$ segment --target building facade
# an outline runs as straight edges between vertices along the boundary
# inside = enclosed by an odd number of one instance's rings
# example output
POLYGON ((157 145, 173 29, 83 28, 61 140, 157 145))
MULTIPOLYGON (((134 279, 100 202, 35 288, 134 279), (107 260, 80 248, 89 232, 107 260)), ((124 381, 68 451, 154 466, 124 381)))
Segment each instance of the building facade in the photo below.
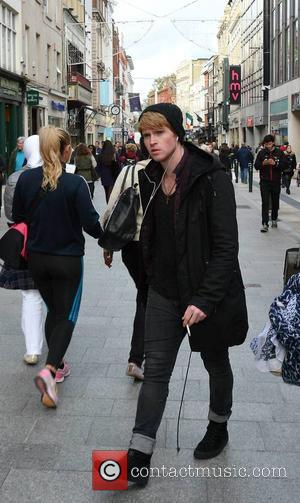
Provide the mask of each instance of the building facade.
POLYGON ((90 110, 92 105, 92 93, 91 82, 87 75, 90 75, 90 59, 88 58, 86 42, 86 33, 88 25, 85 24, 86 13, 85 12, 84 2, 77 0, 64 0, 64 32, 65 60, 67 77, 66 81, 68 94, 67 111, 67 128, 71 136, 73 146, 81 142, 86 142, 87 138, 87 126, 90 114, 90 110))
POLYGON ((281 144, 286 141, 290 142, 299 159, 300 153, 299 137, 300 133, 300 78, 299 55, 300 44, 299 35, 299 27, 300 5, 299 0, 270 0, 271 51, 271 79, 270 102, 269 115, 270 113, 270 131, 275 135, 277 144, 281 144))
POLYGON ((11 152, 16 144, 16 140, 18 136, 24 135, 24 116, 26 97, 26 85, 28 80, 26 76, 22 74, 23 66, 22 43, 22 4, 21 0, 4 1, 0 0, 0 31, 1 35, 0 50, 0 155, 7 161, 11 152))
POLYGON ((202 83, 202 77, 201 77, 203 66, 207 63, 208 59, 206 58, 200 58, 193 60, 186 60, 181 62, 176 71, 176 104, 181 108, 184 119, 184 126, 187 131, 193 129, 193 125, 198 122, 196 114, 199 116, 199 107, 202 98, 197 96, 197 89, 200 94, 202 83))
POLYGON ((255 148, 262 140, 264 136, 268 131, 268 96, 269 80, 267 75, 269 66, 269 46, 268 3, 264 0, 244 0, 241 5, 241 54, 242 78, 241 130, 242 134, 241 142, 255 148))
POLYGON ((112 139, 112 118, 110 114, 110 106, 113 102, 113 23, 112 19, 113 9, 111 3, 106 0, 93 0, 93 18, 92 31, 93 35, 92 39, 93 69, 93 77, 92 81, 93 95, 93 107, 96 113, 95 120, 95 140, 102 141, 107 138, 112 139))
POLYGON ((28 79, 27 88, 27 102, 25 106, 24 123, 24 130, 25 136, 38 133, 40 127, 50 124, 66 128, 66 107, 65 68, 63 62, 64 57, 63 20, 63 8, 61 0, 54 2, 47 0, 29 0, 23 3, 22 16, 22 74, 28 79))

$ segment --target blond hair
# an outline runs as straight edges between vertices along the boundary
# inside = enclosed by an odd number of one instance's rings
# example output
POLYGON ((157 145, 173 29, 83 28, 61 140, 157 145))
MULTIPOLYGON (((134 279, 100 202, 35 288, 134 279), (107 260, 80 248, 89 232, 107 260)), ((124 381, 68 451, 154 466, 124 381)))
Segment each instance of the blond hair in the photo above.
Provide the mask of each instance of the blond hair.
POLYGON ((40 151, 43 162, 43 177, 42 188, 50 188, 51 192, 57 188, 58 180, 62 173, 61 157, 66 146, 71 143, 70 137, 68 133, 62 129, 52 126, 48 126, 40 129, 39 135, 40 141, 40 151))
POLYGON ((138 125, 139 131, 142 135, 143 134, 143 130, 147 130, 148 129, 153 130, 157 130, 166 127, 176 134, 176 133, 170 124, 167 120, 165 116, 157 112, 153 112, 149 111, 150 112, 145 112, 141 117, 138 125))
POLYGON ((137 148, 136 144, 132 143, 127 143, 125 146, 126 151, 131 151, 135 153, 137 152, 137 148))

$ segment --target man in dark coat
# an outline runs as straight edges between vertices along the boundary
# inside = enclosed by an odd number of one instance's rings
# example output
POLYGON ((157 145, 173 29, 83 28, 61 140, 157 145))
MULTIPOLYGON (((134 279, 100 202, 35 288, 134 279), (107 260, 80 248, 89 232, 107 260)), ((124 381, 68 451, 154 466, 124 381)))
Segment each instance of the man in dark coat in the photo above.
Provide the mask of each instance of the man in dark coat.
POLYGON ((260 187, 262 203, 262 223, 261 232, 265 233, 268 232, 269 224, 269 203, 271 197, 272 205, 272 212, 271 216, 272 222, 272 228, 277 228, 277 224, 281 186, 281 179, 282 173, 287 165, 287 162, 284 153, 279 148, 275 147, 275 140, 273 135, 269 134, 264 137, 263 144, 265 147, 258 152, 254 165, 256 170, 258 170, 260 175, 260 187))
POLYGON ((140 117, 139 128, 145 145, 152 159, 145 169, 139 172, 139 185, 144 216, 140 239, 144 267, 149 288, 146 312, 145 339, 145 360, 144 379, 139 396, 135 424, 128 454, 128 478, 141 486, 147 484, 147 477, 142 475, 141 468, 149 468, 157 431, 161 421, 167 399, 169 382, 175 363, 179 348, 188 329, 191 333, 189 340, 192 350, 199 352, 210 378, 210 390, 209 423, 206 434, 194 451, 194 456, 199 459, 207 459, 218 455, 228 442, 227 422, 231 414, 233 379, 228 352, 229 346, 243 343, 248 327, 244 289, 238 262, 238 235, 236 217, 236 207, 232 183, 217 159, 184 140, 183 120, 181 111, 176 105, 161 103, 146 108, 140 117))
POLYGON ((253 155, 250 149, 244 144, 243 144, 236 154, 237 159, 240 165, 241 179, 241 183, 247 184, 248 182, 249 163, 253 163, 253 155))

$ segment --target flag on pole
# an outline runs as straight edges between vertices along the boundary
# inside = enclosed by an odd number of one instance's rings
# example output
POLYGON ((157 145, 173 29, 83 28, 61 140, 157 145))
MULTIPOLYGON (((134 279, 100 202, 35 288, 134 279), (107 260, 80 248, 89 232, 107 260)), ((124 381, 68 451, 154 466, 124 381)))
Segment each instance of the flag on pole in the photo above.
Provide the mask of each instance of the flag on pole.
POLYGON ((186 123, 187 129, 189 129, 193 127, 193 116, 188 112, 186 112, 186 123))
POLYGON ((142 110, 140 101, 140 97, 139 93, 129 93, 129 99, 130 111, 133 112, 141 112, 142 110))

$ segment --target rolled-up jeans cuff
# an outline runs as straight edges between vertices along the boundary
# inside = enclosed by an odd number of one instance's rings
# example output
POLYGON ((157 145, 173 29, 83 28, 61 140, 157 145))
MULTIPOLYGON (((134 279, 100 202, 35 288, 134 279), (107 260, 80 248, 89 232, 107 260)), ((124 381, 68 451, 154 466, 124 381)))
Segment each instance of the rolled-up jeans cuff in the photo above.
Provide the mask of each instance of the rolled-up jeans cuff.
POLYGON ((153 452, 156 442, 156 440, 150 437, 137 433, 133 433, 130 443, 129 448, 137 450, 145 454, 151 455, 153 452))
POLYGON ((225 415, 219 415, 215 413, 212 409, 210 409, 209 408, 208 419, 217 423, 223 423, 228 421, 231 415, 231 411, 229 414, 225 415))

